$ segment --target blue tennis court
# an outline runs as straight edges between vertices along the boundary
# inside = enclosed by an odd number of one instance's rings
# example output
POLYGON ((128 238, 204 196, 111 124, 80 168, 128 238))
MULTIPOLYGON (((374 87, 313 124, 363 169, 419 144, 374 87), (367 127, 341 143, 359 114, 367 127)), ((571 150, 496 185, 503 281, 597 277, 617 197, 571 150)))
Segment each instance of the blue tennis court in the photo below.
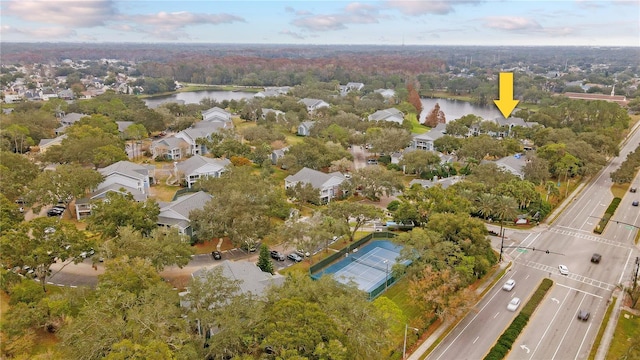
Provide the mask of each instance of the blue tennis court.
MULTIPOLYGON (((341 260, 325 268, 321 271, 311 276, 316 279, 326 274, 332 274, 336 280, 344 284, 355 283, 359 289, 371 294, 378 289, 383 289, 395 281, 392 276, 393 266, 397 263, 400 252, 403 247, 395 244, 387 240, 371 241, 356 252, 349 253, 341 260)), ((405 265, 409 265, 410 261, 404 261, 405 265)))

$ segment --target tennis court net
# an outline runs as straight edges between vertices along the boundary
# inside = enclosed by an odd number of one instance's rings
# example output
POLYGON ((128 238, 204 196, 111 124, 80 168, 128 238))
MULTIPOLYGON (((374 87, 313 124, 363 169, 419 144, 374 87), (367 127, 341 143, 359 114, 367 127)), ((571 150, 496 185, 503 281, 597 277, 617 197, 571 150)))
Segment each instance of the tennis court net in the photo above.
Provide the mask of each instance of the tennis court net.
POLYGON ((351 257, 351 261, 362 264, 366 266, 370 267, 386 272, 390 271, 390 268, 388 267, 388 261, 389 260, 385 260, 387 263, 381 262, 370 261, 355 257, 351 257))

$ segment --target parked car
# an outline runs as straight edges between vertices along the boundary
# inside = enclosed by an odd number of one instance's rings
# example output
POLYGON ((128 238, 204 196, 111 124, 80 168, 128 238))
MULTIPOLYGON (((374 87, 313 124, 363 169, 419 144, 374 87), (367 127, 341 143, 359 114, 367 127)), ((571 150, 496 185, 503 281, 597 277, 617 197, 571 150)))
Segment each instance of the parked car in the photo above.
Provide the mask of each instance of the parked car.
POLYGON ((507 307, 507 310, 512 311, 516 311, 519 306, 521 301, 520 300, 518 297, 514 297, 509 303, 507 307))
POLYGON ((289 259, 295 262, 300 262, 304 259, 301 256, 294 252, 295 253, 291 253, 286 257, 289 259))
POLYGON ((587 321, 591 313, 585 310, 579 310, 578 315, 578 319, 583 321, 587 321))
POLYGON ((567 275, 569 274, 569 270, 568 270, 567 266, 563 265, 559 265, 558 268, 561 275, 567 275))
POLYGON ((213 259, 217 260, 221 260, 222 256, 221 257, 221 252, 219 251, 212 251, 211 256, 212 254, 213 259))
POLYGON ((270 252, 271 258, 276 259, 274 260, 282 261, 286 260, 286 256, 278 251, 273 250, 271 251, 270 252))
POLYGON ((510 279, 503 285, 502 289, 507 291, 511 291, 514 287, 516 283, 515 281, 516 280, 510 279))
POLYGON ((49 209, 47 212, 47 216, 50 217, 59 216, 63 214, 64 213, 64 209, 62 209, 54 207, 54 208, 49 209))
POLYGON ((594 263, 599 263, 601 259, 601 255, 597 253, 594 253, 591 258, 591 262, 594 263))

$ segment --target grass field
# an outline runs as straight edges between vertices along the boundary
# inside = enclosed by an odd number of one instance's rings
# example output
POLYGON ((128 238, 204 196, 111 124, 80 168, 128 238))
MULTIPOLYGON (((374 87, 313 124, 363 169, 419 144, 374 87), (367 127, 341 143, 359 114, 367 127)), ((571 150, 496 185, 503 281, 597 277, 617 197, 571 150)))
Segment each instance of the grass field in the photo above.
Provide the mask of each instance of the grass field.
POLYGON ((623 359, 628 360, 640 358, 640 317, 624 310, 620 312, 620 316, 606 359, 623 359))

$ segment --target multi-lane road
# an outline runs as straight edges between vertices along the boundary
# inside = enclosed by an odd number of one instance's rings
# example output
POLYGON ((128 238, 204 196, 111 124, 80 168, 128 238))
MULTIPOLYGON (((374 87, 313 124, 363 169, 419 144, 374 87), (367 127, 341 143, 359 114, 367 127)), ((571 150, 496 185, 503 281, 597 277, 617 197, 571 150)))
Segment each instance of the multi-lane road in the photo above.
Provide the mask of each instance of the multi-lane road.
MULTIPOLYGON (((551 225, 542 225, 531 231, 511 231, 505 244, 505 261, 512 261, 512 266, 505 276, 443 340, 426 358, 435 360, 458 359, 482 359, 518 313, 506 310, 511 297, 518 297, 526 301, 544 277, 554 280, 554 285, 534 314, 523 332, 514 344, 508 359, 583 359, 588 357, 606 309, 614 291, 619 284, 631 281, 635 266, 635 260, 640 254, 634 242, 640 223, 640 209, 631 205, 631 201, 640 199, 639 193, 629 193, 624 196, 612 220, 601 235, 592 232, 612 200, 610 173, 617 169, 628 153, 636 148, 640 142, 640 132, 634 131, 625 144, 618 157, 613 159, 603 171, 576 194, 551 225), (511 278, 517 281, 515 288, 509 292, 501 289, 503 282, 511 278), (581 321, 576 317, 580 310, 589 311, 591 315, 587 321, 581 321), (568 266, 569 275, 561 275, 557 269, 560 264, 568 266), (591 258, 594 253, 602 254, 601 263, 591 263, 591 258), (524 247, 519 249, 510 246, 524 247)), ((640 187, 640 178, 635 178, 632 187, 640 187)), ((499 247, 499 241, 493 241, 499 247)))

